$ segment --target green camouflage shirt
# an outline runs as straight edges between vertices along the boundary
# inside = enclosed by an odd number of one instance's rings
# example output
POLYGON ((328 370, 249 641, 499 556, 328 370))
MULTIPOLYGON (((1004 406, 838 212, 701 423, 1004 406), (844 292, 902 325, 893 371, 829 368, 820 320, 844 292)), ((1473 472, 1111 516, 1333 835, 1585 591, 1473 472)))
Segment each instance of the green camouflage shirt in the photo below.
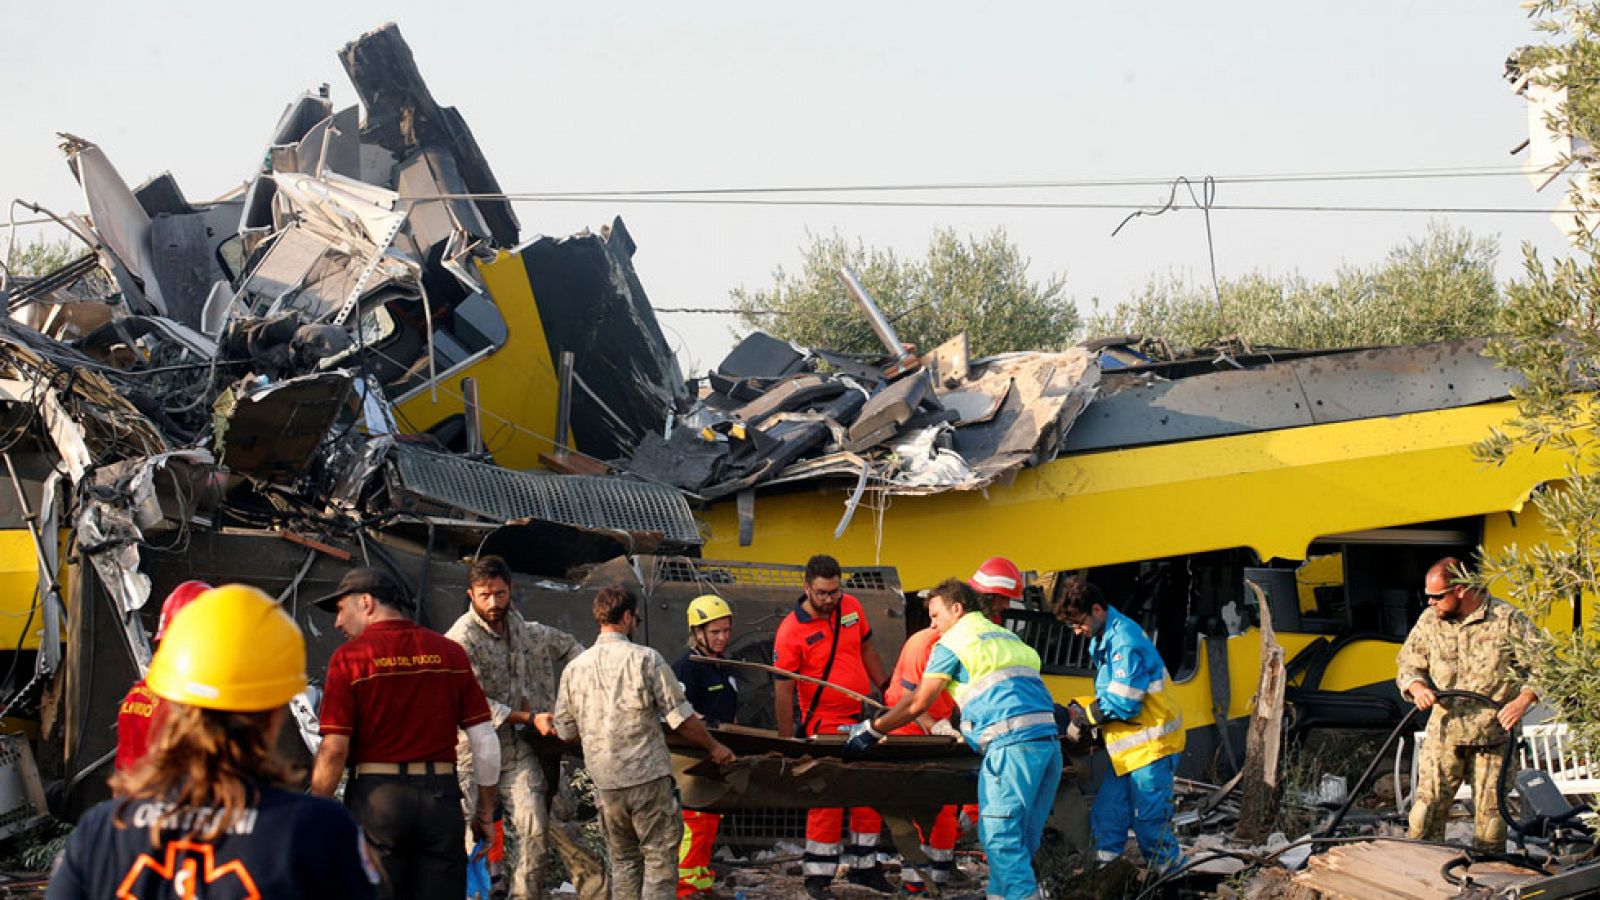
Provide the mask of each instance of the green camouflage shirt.
MULTIPOLYGON (((1515 645, 1535 639, 1537 630, 1525 614, 1499 598, 1488 597, 1475 612, 1456 621, 1442 620, 1432 608, 1424 611, 1409 633, 1397 658, 1397 682, 1403 697, 1409 700, 1408 686, 1420 679, 1431 684, 1435 690, 1465 690, 1485 694, 1504 704, 1529 686, 1527 669, 1516 662, 1515 645)), ((1494 745, 1503 743, 1507 735, 1496 719, 1497 710, 1469 699, 1442 700, 1432 709, 1427 728, 1428 739, 1454 745, 1494 745)))
POLYGON ((561 674, 565 667, 583 651, 583 645, 573 636, 557 629, 524 619, 514 608, 507 611, 504 636, 498 635, 470 608, 446 631, 446 636, 464 648, 489 704, 493 722, 503 740, 511 736, 511 728, 504 724, 510 713, 524 707, 534 714, 553 712, 561 674))

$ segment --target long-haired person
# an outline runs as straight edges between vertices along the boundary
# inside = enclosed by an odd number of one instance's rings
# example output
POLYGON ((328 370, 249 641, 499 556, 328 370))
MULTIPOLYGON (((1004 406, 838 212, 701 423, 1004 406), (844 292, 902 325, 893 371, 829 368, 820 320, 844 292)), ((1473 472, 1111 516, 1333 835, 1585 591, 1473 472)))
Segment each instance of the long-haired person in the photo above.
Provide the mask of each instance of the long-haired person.
POLYGON ((112 778, 117 797, 90 810, 69 839, 46 891, 50 900, 73 898, 373 898, 377 873, 366 863, 359 830, 347 810, 333 801, 284 790, 289 774, 272 750, 286 718, 288 701, 306 685, 304 640, 297 625, 267 595, 249 586, 229 585, 205 591, 173 619, 151 663, 145 684, 163 701, 163 713, 144 759, 112 778))

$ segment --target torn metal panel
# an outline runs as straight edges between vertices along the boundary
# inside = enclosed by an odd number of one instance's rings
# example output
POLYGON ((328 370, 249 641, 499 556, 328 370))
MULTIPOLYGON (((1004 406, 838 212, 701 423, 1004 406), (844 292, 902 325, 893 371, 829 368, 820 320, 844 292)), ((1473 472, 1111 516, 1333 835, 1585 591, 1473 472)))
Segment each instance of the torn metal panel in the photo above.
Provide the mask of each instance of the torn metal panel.
POLYGON ((621 220, 617 218, 606 236, 583 234, 560 239, 540 237, 518 251, 544 331, 551 360, 558 359, 562 350, 575 353, 574 376, 579 391, 572 408, 571 429, 578 449, 597 458, 621 458, 648 433, 659 428, 669 412, 686 407, 689 400, 677 359, 667 342, 631 263, 634 244, 621 220))
POLYGON ((319 122, 294 143, 293 171, 316 177, 327 172, 353 179, 361 179, 359 127, 359 106, 350 106, 319 122))
POLYGON ((154 280, 160 284, 167 307, 166 315, 186 325, 198 328, 205 303, 214 283, 227 281, 233 276, 220 263, 222 246, 236 235, 236 227, 243 201, 219 203, 186 213, 158 213, 152 217, 149 230, 154 280))
POLYGON ((341 370, 268 383, 247 382, 236 385, 219 398, 216 405, 216 444, 221 463, 238 473, 265 480, 296 480, 305 473, 313 457, 341 412, 346 409, 353 383, 350 374, 341 370))
POLYGON ((168 308, 156 277, 156 266, 151 249, 149 216, 100 148, 94 144, 63 133, 63 150, 67 153, 70 165, 79 181, 94 224, 94 230, 106 248, 126 270, 139 280, 135 296, 151 305, 157 313, 166 315, 168 308))
POLYGON ((519 223, 499 184, 466 124, 454 108, 440 107, 430 93, 397 26, 390 23, 365 34, 342 49, 339 57, 366 110, 363 142, 381 146, 396 158, 404 157, 422 145, 438 145, 453 156, 468 193, 486 195, 473 200, 496 245, 507 249, 518 244, 519 223))
POLYGON ((392 453, 395 491, 401 508, 441 512, 460 510, 498 521, 534 519, 570 526, 617 532, 657 532, 670 547, 687 548, 700 544, 699 530, 681 492, 658 485, 600 476, 572 476, 507 470, 493 465, 396 444, 392 453))
MULTIPOLYGON (((1506 399, 1523 380, 1518 374, 1500 368, 1482 354, 1486 340, 1474 338, 1421 345, 1323 353, 1251 368, 1196 375, 1171 381, 1140 381, 1095 400, 1067 437, 1062 451, 1075 453, 1274 430, 1460 407, 1506 399)), ((1128 376, 1118 376, 1107 387, 1127 383, 1128 376)))
POLYGON ((58 457, 75 484, 80 481, 93 463, 93 457, 87 445, 83 428, 67 414, 56 391, 48 385, 35 380, 30 381, 0 380, 0 402, 32 404, 41 412, 47 430, 53 440, 58 457))

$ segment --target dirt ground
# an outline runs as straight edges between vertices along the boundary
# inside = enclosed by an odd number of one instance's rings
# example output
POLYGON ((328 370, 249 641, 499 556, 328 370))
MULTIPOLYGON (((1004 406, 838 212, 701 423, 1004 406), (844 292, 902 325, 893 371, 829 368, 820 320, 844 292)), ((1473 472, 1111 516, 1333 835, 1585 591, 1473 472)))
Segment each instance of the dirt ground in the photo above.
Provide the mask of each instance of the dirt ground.
MULTIPOLYGON (((807 896, 804 889, 799 854, 795 853, 773 853, 765 859, 749 859, 738 862, 719 860, 713 864, 717 871, 716 889, 720 896, 732 899, 742 894, 746 900, 804 900, 807 896)), ((963 876, 961 885, 939 893, 940 897, 950 900, 983 900, 988 870, 978 853, 958 853, 957 865, 963 876)), ((852 884, 841 874, 831 883, 830 890, 841 900, 867 900, 889 896, 852 884)), ((891 864, 886 867, 887 880, 898 889, 901 882, 898 864, 891 864)))

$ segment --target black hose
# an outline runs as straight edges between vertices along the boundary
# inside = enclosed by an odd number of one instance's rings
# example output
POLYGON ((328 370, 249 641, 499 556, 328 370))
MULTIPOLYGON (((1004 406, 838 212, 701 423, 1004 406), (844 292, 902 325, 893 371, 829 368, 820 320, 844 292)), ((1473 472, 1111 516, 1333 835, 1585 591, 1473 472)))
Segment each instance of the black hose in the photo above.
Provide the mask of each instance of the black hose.
MULTIPOLYGON (((1387 752, 1396 739, 1402 735, 1416 716, 1425 711, 1413 706, 1387 738, 1361 777, 1348 793, 1345 801, 1332 818, 1314 835, 1319 837, 1331 835, 1348 813, 1356 799, 1365 788, 1380 764, 1387 756, 1387 752)), ((1440 690, 1435 693, 1438 700, 1453 699, 1470 699, 1498 709, 1502 706, 1500 702, 1480 693, 1461 690, 1440 690)), ((1504 771, 1502 775, 1496 797, 1503 801, 1505 796, 1504 783, 1504 771)), ((1510 822, 1502 802, 1501 816, 1510 822)))
POLYGON ((1468 867, 1479 862, 1498 862, 1524 868, 1542 875, 1552 874, 1545 866, 1524 855, 1472 850, 1463 852, 1447 861, 1440 869, 1440 876, 1450 884, 1459 888, 1469 887, 1472 883, 1470 876, 1456 874, 1455 870, 1464 866, 1468 867))

